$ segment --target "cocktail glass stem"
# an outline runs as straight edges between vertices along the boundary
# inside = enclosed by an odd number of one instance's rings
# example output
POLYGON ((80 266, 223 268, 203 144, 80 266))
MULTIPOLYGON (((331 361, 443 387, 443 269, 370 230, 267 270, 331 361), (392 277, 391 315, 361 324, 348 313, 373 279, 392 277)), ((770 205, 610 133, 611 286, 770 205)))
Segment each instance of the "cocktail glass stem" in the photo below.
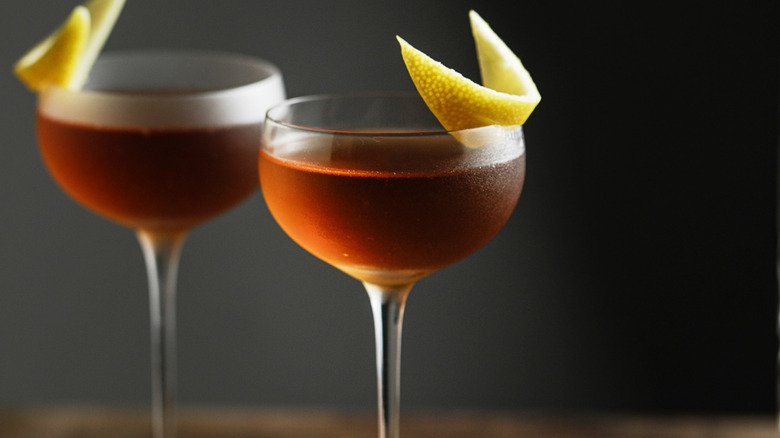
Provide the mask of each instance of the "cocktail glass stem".
POLYGON ((364 282, 372 306, 375 329, 377 375, 378 391, 379 438, 399 438, 400 365, 402 322, 406 299, 413 284, 397 286, 380 286, 364 282))
POLYGON ((150 305, 152 393, 152 438, 174 438, 176 431, 176 317, 176 279, 181 249, 186 238, 186 232, 158 233, 138 230, 137 235, 141 245, 148 274, 150 305))

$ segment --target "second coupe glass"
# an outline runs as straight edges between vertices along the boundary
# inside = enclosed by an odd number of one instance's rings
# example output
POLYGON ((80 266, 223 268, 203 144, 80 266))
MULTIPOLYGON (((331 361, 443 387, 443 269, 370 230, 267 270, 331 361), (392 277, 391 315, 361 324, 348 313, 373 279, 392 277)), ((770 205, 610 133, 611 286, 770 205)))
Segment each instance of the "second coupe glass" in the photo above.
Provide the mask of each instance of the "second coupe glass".
POLYGON ((37 129, 41 154, 50 173, 63 190, 83 206, 113 221, 135 230, 143 250, 149 277, 152 359, 152 425, 154 438, 172 438, 175 434, 176 365, 175 340, 175 284, 180 251, 187 234, 193 227, 236 206, 258 189, 257 155, 264 115, 268 107, 284 99, 283 81, 278 69, 267 62, 239 55, 204 52, 147 52, 104 54, 97 62, 84 89, 75 91, 51 86, 39 95, 37 129))

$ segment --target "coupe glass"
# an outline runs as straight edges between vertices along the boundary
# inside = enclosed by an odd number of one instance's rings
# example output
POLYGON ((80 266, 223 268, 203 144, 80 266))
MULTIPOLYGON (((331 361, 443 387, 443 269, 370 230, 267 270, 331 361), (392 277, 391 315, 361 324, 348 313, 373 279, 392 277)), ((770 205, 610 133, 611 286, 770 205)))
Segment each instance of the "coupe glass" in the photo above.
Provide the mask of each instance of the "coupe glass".
POLYGON ((259 164, 262 193, 273 216, 284 231, 307 251, 362 282, 368 293, 374 317, 378 390, 379 438, 398 438, 401 328, 406 298, 415 282, 471 254, 490 240, 506 223, 518 202, 526 172, 522 127, 500 128, 496 126, 446 133, 418 95, 392 94, 388 95, 319 96, 291 99, 269 110, 264 128, 259 164), (473 145, 467 148, 457 138, 473 145))
POLYGON ((51 86, 40 94, 37 112, 37 132, 41 155, 52 177, 69 196, 90 210, 135 231, 140 242, 148 271, 151 316, 152 400, 152 436, 170 438, 175 435, 176 366, 175 292, 176 275, 181 248, 190 229, 238 205, 258 189, 257 156, 264 115, 268 107, 285 99, 283 81, 278 68, 264 61, 234 54, 187 51, 142 51, 102 55, 97 61, 83 90, 75 91, 51 86))

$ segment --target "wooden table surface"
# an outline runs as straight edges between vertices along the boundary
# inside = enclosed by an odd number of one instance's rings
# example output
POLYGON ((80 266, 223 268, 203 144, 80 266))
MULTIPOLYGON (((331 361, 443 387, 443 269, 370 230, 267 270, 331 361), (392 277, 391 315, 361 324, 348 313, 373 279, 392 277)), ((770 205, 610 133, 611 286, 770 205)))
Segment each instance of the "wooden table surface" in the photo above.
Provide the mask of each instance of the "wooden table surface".
MULTIPOLYGON (((566 438, 764 438, 779 436, 774 419, 769 417, 685 417, 599 414, 595 415, 566 415, 486 413, 460 413, 425 414, 402 413, 402 438, 506 438, 543 437, 566 438)), ((205 408, 185 408, 179 414, 179 438, 336 438, 376 438, 376 418, 373 414, 329 411, 205 408)), ((0 409, 0 438, 83 438, 100 437, 123 438, 146 438, 150 437, 148 413, 141 410, 127 410, 86 407, 58 407, 54 408, 0 409)))

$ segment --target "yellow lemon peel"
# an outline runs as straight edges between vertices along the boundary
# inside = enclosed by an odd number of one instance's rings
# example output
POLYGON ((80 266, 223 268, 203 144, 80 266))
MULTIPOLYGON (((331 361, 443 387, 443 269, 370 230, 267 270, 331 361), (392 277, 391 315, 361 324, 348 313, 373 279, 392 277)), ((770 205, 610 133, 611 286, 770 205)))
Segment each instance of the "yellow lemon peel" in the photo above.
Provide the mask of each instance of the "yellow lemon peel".
POLYGON ((14 74, 33 91, 38 91, 48 85, 56 85, 68 88, 78 66, 78 60, 84 51, 88 37, 90 24, 90 16, 86 7, 79 6, 74 9, 69 17, 63 25, 29 51, 14 64, 14 74))
POLYGON ((85 82, 93 65, 104 45, 124 5, 125 0, 90 0, 74 9, 65 23, 21 57, 14 65, 14 74, 33 91, 39 91, 50 85, 54 85, 72 89, 80 89, 85 82))
POLYGON ((519 59, 475 11, 470 11, 469 15, 477 52, 483 85, 479 85, 455 71, 434 60, 399 37, 402 55, 408 71, 420 95, 445 129, 449 131, 457 131, 494 125, 510 127, 524 124, 541 99, 535 84, 519 59))

